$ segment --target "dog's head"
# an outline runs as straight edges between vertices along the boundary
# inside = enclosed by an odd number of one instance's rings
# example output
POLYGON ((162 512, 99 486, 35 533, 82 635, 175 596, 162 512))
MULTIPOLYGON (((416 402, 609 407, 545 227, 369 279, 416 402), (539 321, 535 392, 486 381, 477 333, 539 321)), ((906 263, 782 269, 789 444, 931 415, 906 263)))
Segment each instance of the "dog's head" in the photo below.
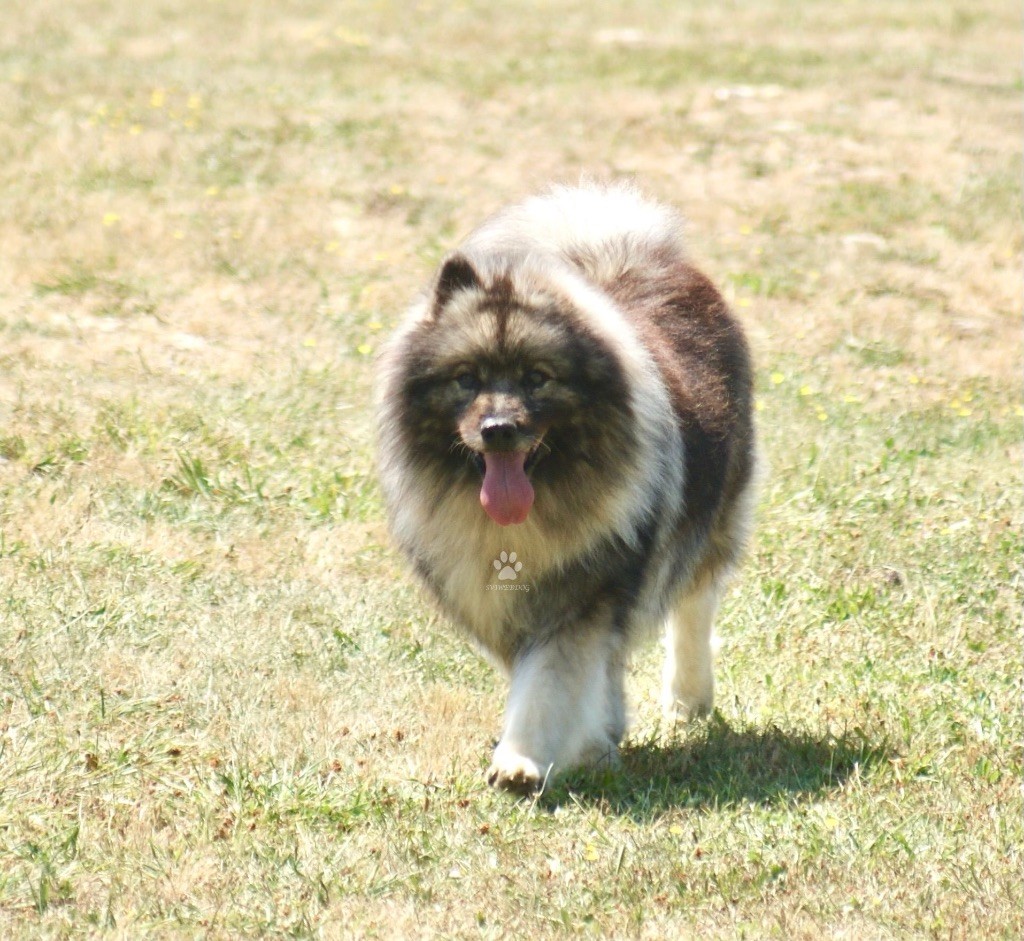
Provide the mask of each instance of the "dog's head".
POLYGON ((572 302, 544 277, 544 271, 523 258, 472 258, 455 254, 443 264, 421 319, 409 336, 404 357, 401 413, 412 459, 442 474, 451 486, 474 486, 485 512, 499 525, 522 524, 531 512, 538 490, 562 491, 568 499, 574 481, 580 485, 613 461, 629 434, 629 400, 625 377, 613 349, 596 337, 572 302))

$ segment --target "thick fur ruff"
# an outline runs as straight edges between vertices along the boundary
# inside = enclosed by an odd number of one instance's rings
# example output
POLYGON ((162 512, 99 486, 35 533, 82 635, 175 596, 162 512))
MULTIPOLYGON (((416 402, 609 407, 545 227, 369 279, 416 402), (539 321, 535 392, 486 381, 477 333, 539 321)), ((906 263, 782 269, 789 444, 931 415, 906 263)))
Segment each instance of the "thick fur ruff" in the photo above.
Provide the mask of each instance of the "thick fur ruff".
POLYGON ((625 728, 623 677, 630 649, 655 626, 666 623, 665 708, 689 716, 708 712, 712 705, 711 626, 723 582, 740 555, 749 526, 755 460, 749 356, 741 330, 713 285, 686 260, 677 216, 626 186, 556 188, 493 217, 446 259, 428 292, 415 303, 382 357, 378 387, 381 477, 394 537, 442 608, 511 679, 504 731, 488 775, 494 785, 535 790, 555 771, 613 758, 625 728))

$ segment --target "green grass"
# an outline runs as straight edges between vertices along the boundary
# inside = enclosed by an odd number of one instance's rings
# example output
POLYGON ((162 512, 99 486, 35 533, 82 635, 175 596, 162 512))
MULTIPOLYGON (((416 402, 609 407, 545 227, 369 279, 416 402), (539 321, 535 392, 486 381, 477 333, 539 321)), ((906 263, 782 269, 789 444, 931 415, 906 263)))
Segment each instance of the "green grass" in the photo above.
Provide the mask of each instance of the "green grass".
POLYGON ((1019 202, 1016 25, 998 3, 928 8, 918 3, 584 4, 244 4, 41 3, 1 16, 0 315, 0 935, 5 937, 640 938, 1019 938, 1022 928, 1020 465, 1019 202), (694 253, 746 323, 757 361, 757 415, 768 465, 751 553, 723 607, 716 715, 691 730, 666 727, 656 708, 660 651, 644 650, 630 672, 633 724, 619 769, 571 774, 533 801, 492 793, 482 782, 505 690, 424 600, 388 542, 372 464, 371 365, 383 337, 453 241, 505 201, 579 173, 632 178, 687 213, 694 253))

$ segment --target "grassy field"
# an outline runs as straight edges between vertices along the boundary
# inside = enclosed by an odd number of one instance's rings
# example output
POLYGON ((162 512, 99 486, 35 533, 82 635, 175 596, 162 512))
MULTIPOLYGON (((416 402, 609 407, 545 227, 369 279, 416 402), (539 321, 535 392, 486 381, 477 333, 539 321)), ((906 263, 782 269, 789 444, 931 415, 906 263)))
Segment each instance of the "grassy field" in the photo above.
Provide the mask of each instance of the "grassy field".
POLYGON ((35 0, 0 12, 0 937, 84 937, 1018 939, 1024 929, 1021 775, 1021 307, 1019 11, 995 0, 952 3, 753 0, 746 3, 422 2, 35 0), (690 732, 662 727, 656 707, 659 651, 646 651, 631 670, 632 729, 619 772, 574 775, 532 802, 490 792, 483 780, 504 689, 421 598, 387 541, 372 463, 371 372, 379 342, 446 249, 489 211, 546 183, 583 174, 635 180, 688 215, 693 256, 723 288, 748 329, 758 364, 758 420, 771 471, 763 489, 756 540, 720 620, 719 712, 690 732))

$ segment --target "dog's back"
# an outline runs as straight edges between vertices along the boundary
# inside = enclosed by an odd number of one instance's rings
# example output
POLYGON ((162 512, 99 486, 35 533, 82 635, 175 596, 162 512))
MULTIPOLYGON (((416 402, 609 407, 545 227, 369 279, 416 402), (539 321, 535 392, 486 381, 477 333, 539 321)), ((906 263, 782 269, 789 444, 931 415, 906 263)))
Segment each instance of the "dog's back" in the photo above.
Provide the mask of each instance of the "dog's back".
POLYGON ((585 184, 577 187, 557 186, 500 213, 478 229, 466 243, 466 248, 484 253, 518 253, 529 252, 556 257, 573 265, 592 283, 604 287, 614 282, 623 271, 656 258, 683 258, 682 226, 678 217, 670 209, 646 199, 633 187, 626 184, 607 186, 585 184))

